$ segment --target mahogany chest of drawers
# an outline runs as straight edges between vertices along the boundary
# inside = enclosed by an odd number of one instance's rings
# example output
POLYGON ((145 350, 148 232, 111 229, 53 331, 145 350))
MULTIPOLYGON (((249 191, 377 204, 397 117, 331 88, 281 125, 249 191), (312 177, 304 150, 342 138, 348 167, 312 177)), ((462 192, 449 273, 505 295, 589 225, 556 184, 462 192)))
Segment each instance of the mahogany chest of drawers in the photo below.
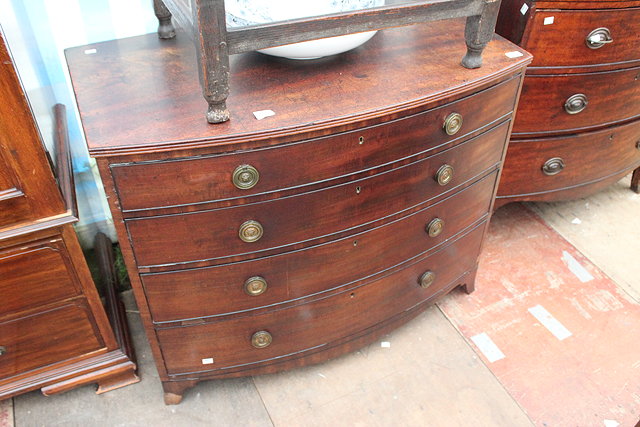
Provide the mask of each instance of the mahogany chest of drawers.
MULTIPOLYGON (((100 300, 72 225, 77 219, 72 209, 73 204, 70 159, 57 155, 58 183, 50 164, 4 39, 0 32, 0 168, 0 400, 36 389, 47 395, 65 391, 75 386, 97 382, 99 393, 138 381, 135 365, 121 349, 100 300)), ((59 154, 68 153, 68 146, 59 138, 59 154)))
POLYGON ((317 362, 360 347, 416 315, 430 303, 460 285, 473 290, 477 260, 487 225, 525 67, 531 57, 499 36, 485 50, 483 68, 467 71, 458 62, 465 49, 460 21, 382 31, 366 45, 350 53, 311 62, 277 60, 254 53, 232 57, 231 121, 213 126, 203 121, 192 43, 184 36, 162 42, 154 35, 92 45, 95 55, 84 55, 86 47, 68 50, 67 57, 91 155, 97 158, 140 309, 163 383, 166 403, 179 403, 184 390, 201 380, 266 373, 317 362), (257 121, 251 112, 272 109, 274 116, 257 121))
POLYGON ((637 192, 640 178, 640 70, 640 1, 539 1, 503 0, 496 31, 533 54, 534 59, 527 71, 499 190, 497 205, 518 200, 535 200, 550 201, 584 196, 616 181, 633 170, 632 187, 637 192))

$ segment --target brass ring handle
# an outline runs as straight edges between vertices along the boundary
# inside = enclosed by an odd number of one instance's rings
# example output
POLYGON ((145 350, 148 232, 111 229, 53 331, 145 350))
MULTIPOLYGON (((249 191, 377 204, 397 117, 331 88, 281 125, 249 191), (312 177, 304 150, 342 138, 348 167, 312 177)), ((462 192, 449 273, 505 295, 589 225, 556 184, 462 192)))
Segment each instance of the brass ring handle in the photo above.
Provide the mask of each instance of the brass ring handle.
POLYGON ((258 241, 263 235, 264 230, 262 226, 259 222, 252 220, 248 220, 241 225, 239 229, 239 238, 243 241, 249 243, 258 241))
POLYGON ((612 43, 613 41, 610 30, 604 26, 599 28, 595 29, 588 34, 585 40, 587 46, 591 49, 598 49, 602 47, 606 44, 612 43))
POLYGON ((447 164, 445 164, 440 167, 436 173, 435 178, 439 185, 445 186, 450 183, 453 178, 454 168, 447 164))
POLYGON ((232 177, 233 184, 239 189, 244 190, 252 188, 258 183, 260 175, 257 169, 250 165, 245 164, 237 167, 234 171, 232 177))
POLYGON ((445 131, 447 135, 455 135, 461 128, 463 123, 463 119, 461 114, 453 112, 449 114, 445 119, 443 126, 443 130, 445 131))
POLYGON ((588 105, 588 101, 586 95, 582 94, 574 94, 567 99, 564 105, 565 111, 569 114, 577 114, 583 111, 588 105))
POLYGON ((429 236, 432 237, 436 237, 441 234, 444 228, 444 222, 443 220, 439 218, 434 218, 436 219, 431 220, 427 226, 427 231, 429 236))
POLYGON ((548 176, 552 176, 558 174, 565 168, 565 164, 562 158, 558 157, 554 157, 546 161, 542 167, 543 173, 548 176))
POLYGON ((266 280, 262 277, 258 276, 254 276, 246 280, 243 287, 246 294, 253 296, 257 296, 263 294, 267 289, 267 284, 266 280))
POLYGON ((1 356, 7 353, 6 347, 2 346, 0 346, 0 356, 1 356))
POLYGON ((267 347, 272 343, 273 337, 269 332, 265 331, 258 331, 253 334, 251 340, 251 344, 256 348, 263 348, 267 347))
POLYGON ((419 281, 419 285, 423 288, 427 288, 431 286, 434 282, 436 277, 435 273, 429 270, 428 270, 420 276, 419 281))

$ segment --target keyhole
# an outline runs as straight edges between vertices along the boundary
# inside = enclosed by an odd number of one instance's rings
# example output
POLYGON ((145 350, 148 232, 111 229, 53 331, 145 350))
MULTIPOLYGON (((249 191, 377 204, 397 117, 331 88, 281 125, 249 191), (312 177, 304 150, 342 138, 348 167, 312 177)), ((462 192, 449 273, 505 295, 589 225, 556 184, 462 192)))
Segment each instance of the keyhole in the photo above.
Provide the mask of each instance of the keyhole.
POLYGON ((358 186, 356 188, 356 194, 360 194, 361 192, 361 188, 362 187, 358 186))
POLYGON ((354 248, 355 247, 358 245, 358 241, 354 241, 353 244, 354 248))
POLYGON ((351 292, 353 293, 350 293, 350 297, 353 298, 355 297, 355 293, 351 292))
POLYGON ((359 145, 363 145, 364 141, 364 137, 360 136, 359 139, 359 145))

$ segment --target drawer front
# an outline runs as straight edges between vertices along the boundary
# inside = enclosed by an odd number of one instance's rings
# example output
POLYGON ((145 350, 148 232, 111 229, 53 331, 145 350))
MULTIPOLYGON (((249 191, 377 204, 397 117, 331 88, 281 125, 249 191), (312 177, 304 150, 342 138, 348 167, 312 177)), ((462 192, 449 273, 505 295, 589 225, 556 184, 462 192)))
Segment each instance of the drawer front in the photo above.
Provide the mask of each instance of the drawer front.
POLYGON ((289 253, 232 264, 175 272, 155 274, 142 274, 142 278, 153 319, 159 322, 202 317, 254 309, 294 300, 333 289, 365 277, 380 273, 408 260, 449 239, 488 213, 497 173, 493 173, 474 185, 445 200, 402 219, 371 230, 326 244, 311 247, 289 253), (434 224, 437 219, 445 223, 440 234, 432 237, 427 232, 428 224, 434 224), (244 284, 257 284, 256 295, 251 295, 244 284), (257 276, 263 281, 250 281, 257 276), (327 272, 325 266, 332 266, 327 272))
POLYGON ((325 189, 271 201, 194 213, 127 220, 126 224, 131 237, 133 249, 140 266, 158 265, 220 258, 283 247, 294 243, 307 241, 364 225, 420 204, 446 190, 477 176, 482 172, 500 162, 508 127, 506 123, 480 136, 434 156, 379 174, 325 189), (263 234, 259 240, 247 243, 239 238, 239 231, 247 221, 256 221, 262 226, 263 234), (454 168, 454 178, 444 187, 439 185, 434 178, 437 172, 445 164, 454 168))
POLYGON ((598 73, 552 76, 526 76, 514 125, 513 134, 551 133, 561 131, 573 131, 616 122, 640 115, 640 66, 624 70, 598 73), (581 94, 586 97, 586 108, 576 113, 582 104, 578 96, 581 94), (564 107, 573 95, 573 107, 564 107), (568 113, 567 109, 575 113, 568 113))
POLYGON ((123 211, 208 202, 216 200, 238 198, 306 185, 372 168, 423 152, 432 150, 460 136, 471 132, 508 114, 513 110, 519 79, 514 78, 497 86, 439 108, 407 118, 338 135, 268 148, 208 157, 200 157, 178 160, 110 166, 114 180, 123 211), (257 184, 251 188, 239 189, 233 183, 234 170, 242 165, 249 165, 255 169, 249 174, 258 174, 257 184), (443 121, 452 112, 461 113, 463 120, 461 130, 454 136, 447 135, 443 129, 443 121))
POLYGON ((48 303, 79 295, 80 291, 72 271, 68 268, 66 250, 60 238, 43 242, 36 242, 25 247, 7 249, 0 252, 0 295, 2 295, 2 302, 0 306, 0 316, 10 313, 39 306, 48 303))
POLYGON ((338 294, 301 305, 254 316, 239 317, 232 320, 194 326, 160 329, 156 331, 163 352, 165 364, 169 374, 182 374, 220 369, 269 361, 282 356, 302 353, 325 346, 330 346, 332 342, 361 332, 432 297, 444 289, 454 285, 456 280, 466 272, 474 268, 482 239, 484 228, 484 223, 463 238, 410 266, 363 286, 346 290, 338 294), (265 331, 271 334, 273 341, 267 348, 255 348, 252 344, 252 336, 258 331, 265 331), (427 271, 435 272, 435 281, 425 289, 419 285, 419 278, 427 271), (213 359, 213 363, 207 364, 207 359, 213 359))
POLYGON ((595 10, 539 10, 535 12, 531 25, 531 31, 523 47, 534 55, 532 66, 578 66, 606 64, 636 60, 640 59, 640 8, 629 8, 625 9, 595 10), (589 35, 595 40, 604 40, 605 43, 586 42, 589 35), (552 19, 553 23, 548 26, 543 23, 552 19))
POLYGON ((67 360, 98 350, 104 347, 97 336, 92 325, 93 320, 86 308, 76 305, 67 305, 46 312, 6 322, 0 324, 0 346, 3 350, 0 360, 0 378, 6 378, 41 367, 67 360))
POLYGON ((557 190, 597 180, 640 164, 640 122, 636 122, 610 129, 575 136, 534 140, 513 141, 509 146, 498 192, 498 196, 522 195, 557 190))

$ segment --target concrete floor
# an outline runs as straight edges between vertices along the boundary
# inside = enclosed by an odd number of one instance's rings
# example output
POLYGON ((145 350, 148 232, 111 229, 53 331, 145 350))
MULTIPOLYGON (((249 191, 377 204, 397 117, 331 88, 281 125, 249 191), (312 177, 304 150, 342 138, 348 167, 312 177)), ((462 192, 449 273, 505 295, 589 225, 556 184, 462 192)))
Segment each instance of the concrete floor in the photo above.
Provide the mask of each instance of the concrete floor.
MULTIPOLYGON (((411 322, 383 339, 392 344, 387 349, 377 342, 359 351, 323 364, 278 374, 252 378, 204 382, 187 392, 182 404, 170 407, 164 406, 159 382, 137 313, 132 309, 129 317, 136 345, 142 382, 96 397, 93 386, 82 387, 58 396, 45 397, 36 391, 14 398, 14 418, 16 426, 99 426, 114 425, 193 426, 258 425, 295 426, 300 425, 361 426, 528 426, 534 423, 436 305, 411 322)), ((640 265, 637 261, 640 250, 640 196, 628 190, 628 177, 612 187, 589 198, 570 202, 529 205, 551 226, 617 283, 635 302, 640 302, 640 265)))

